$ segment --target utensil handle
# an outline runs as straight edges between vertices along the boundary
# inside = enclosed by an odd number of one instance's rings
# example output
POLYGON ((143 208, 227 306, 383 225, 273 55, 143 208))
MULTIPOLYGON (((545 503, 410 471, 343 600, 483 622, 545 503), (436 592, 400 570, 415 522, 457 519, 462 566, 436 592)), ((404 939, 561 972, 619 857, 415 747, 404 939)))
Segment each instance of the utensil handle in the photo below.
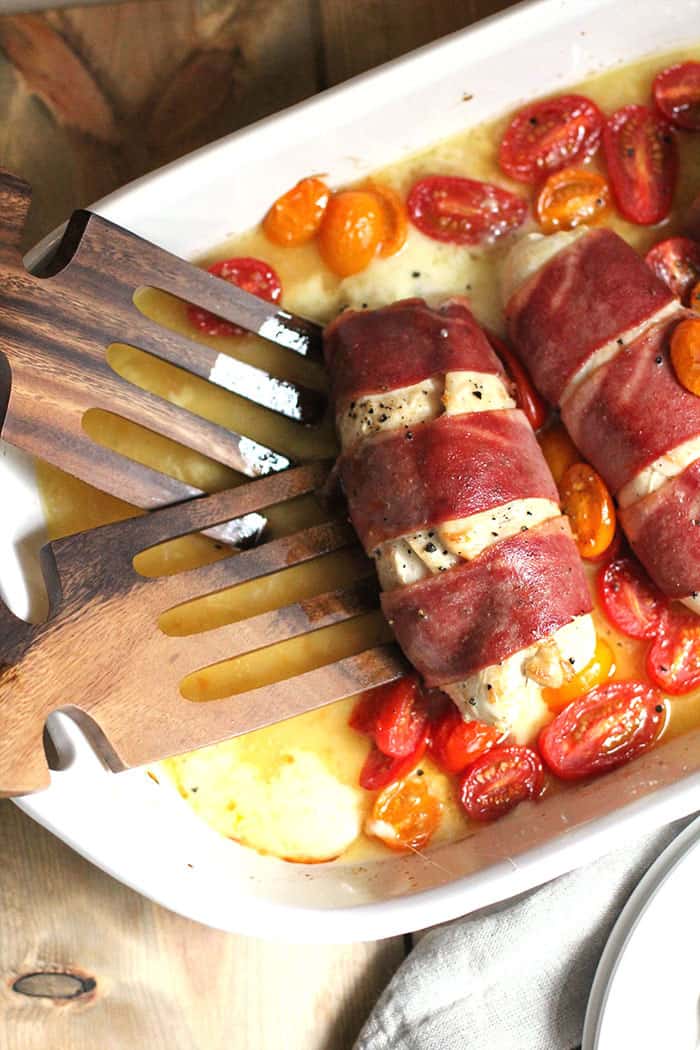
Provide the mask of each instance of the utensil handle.
POLYGON ((0 167, 0 251, 5 255, 10 255, 14 257, 18 254, 21 239, 31 203, 31 187, 23 179, 0 167))

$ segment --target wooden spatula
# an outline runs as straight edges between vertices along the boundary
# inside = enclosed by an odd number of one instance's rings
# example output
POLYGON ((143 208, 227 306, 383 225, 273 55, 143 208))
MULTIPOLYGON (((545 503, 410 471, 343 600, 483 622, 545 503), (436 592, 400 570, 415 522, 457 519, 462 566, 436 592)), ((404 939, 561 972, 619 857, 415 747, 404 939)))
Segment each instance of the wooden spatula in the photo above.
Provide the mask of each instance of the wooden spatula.
POLYGON ((63 709, 79 721, 111 769, 116 771, 207 745, 283 719, 390 680, 406 672, 406 665, 396 645, 381 645, 296 676, 220 700, 194 702, 183 698, 179 686, 184 677, 202 667, 340 622, 376 608, 378 587, 372 563, 361 553, 350 525, 334 519, 199 568, 168 576, 146 579, 133 568, 134 555, 158 543, 265 509, 271 505, 315 490, 323 482, 327 469, 322 463, 300 467, 217 494, 54 541, 42 551, 51 604, 48 621, 34 626, 16 618, 0 602, 0 797, 31 792, 47 786, 49 775, 41 738, 48 713, 63 709), (161 632, 157 620, 162 613, 189 600, 301 563, 353 544, 358 565, 354 584, 196 635, 172 637, 161 632))
MULTIPOLYGON (((322 344, 321 329, 219 279, 88 211, 73 214, 60 244, 40 275, 26 272, 18 247, 32 195, 28 184, 0 168, 0 435, 8 442, 133 505, 147 509, 172 504, 202 493, 197 489, 94 443, 82 427, 83 416, 90 409, 103 409, 170 438, 248 476, 257 477, 288 468, 291 460, 277 451, 198 416, 128 382, 110 369, 105 352, 112 343, 125 343, 171 363, 269 409, 308 425, 318 421, 324 413, 325 398, 317 391, 277 379, 266 372, 163 327, 142 314, 133 303, 138 288, 154 287, 208 310, 297 353, 320 361, 322 344)), ((234 544, 256 539, 265 520, 258 514, 218 530, 218 536, 234 544)))

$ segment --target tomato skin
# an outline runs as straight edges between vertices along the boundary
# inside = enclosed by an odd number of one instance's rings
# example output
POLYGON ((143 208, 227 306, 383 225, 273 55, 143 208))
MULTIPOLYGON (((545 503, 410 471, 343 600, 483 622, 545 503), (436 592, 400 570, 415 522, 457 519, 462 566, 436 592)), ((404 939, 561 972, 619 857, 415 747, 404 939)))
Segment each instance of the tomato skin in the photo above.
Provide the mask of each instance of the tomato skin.
POLYGON ((377 693, 378 707, 374 722, 374 738, 378 747, 384 754, 394 758, 402 758, 413 752, 424 735, 428 724, 428 716, 426 707, 422 700, 419 681, 416 676, 406 676, 378 688, 377 693))
MULTIPOLYGON (((274 269, 262 260, 250 257, 235 257, 215 263, 207 268, 207 272, 273 303, 277 302, 281 299, 282 289, 280 278, 274 269)), ((231 336, 248 334, 239 326, 231 323, 198 306, 188 304, 187 311, 188 321, 209 336, 231 336)))
POLYGON ((456 708, 446 713, 443 718, 433 730, 431 745, 431 752, 436 762, 444 771, 454 774, 463 772, 471 763, 501 742, 504 736, 495 726, 479 721, 465 721, 456 708))
POLYGON ((525 219, 528 203, 521 197, 495 185, 455 176, 431 176, 418 180, 410 190, 407 203, 410 220, 423 234, 437 241, 465 245, 474 245, 497 238, 519 227, 525 219))
POLYGON ((648 748, 658 737, 665 721, 666 706, 659 690, 645 683, 632 681, 614 681, 597 687, 571 703, 540 732, 538 746, 544 762, 560 779, 573 780, 609 770, 630 760, 648 748))
POLYGON ((645 106, 629 105, 617 110, 606 122, 603 132, 603 147, 613 195, 619 212, 631 222, 642 225, 651 225, 659 222, 669 214, 676 186, 679 166, 677 145, 670 125, 645 106))
POLYGON ((669 287, 673 294, 687 304, 690 298, 691 292, 700 277, 700 245, 687 237, 672 237, 661 241, 652 247, 645 256, 645 261, 659 278, 669 287))
POLYGON ((262 224, 265 235, 276 244, 291 246, 305 243, 312 239, 317 233, 330 197, 330 190, 324 181, 314 175, 303 179, 277 199, 266 214, 262 224))
POLYGON ((653 96, 657 107, 664 117, 676 126, 688 130, 700 130, 700 61, 687 61, 669 67, 657 74, 653 83, 653 96))
POLYGON ((558 713, 562 710, 572 701, 613 676, 616 668, 612 650, 604 639, 598 638, 594 655, 587 665, 567 682, 557 689, 549 688, 543 689, 543 698, 551 710, 558 713))
POLYGON ((692 691, 700 685, 700 618, 689 610, 685 611, 674 607, 664 619, 647 655, 646 669, 650 679, 663 690, 672 695, 682 695, 692 691))
POLYGON ((369 690, 361 695, 360 699, 355 704, 348 720, 348 725, 357 732, 373 738, 378 707, 378 699, 374 694, 376 690, 369 690))
POLYGON ((493 748, 469 767, 461 778, 459 788, 461 802, 470 818, 477 821, 490 821, 498 818, 526 799, 537 799, 544 789, 544 771, 539 756, 530 748, 513 745, 493 748))
POLYGON ((411 776, 388 787, 376 798, 371 814, 365 825, 366 832, 377 837, 390 848, 401 852, 420 849, 425 846, 439 825, 442 813, 442 803, 430 793, 425 777, 411 776), (392 828, 393 834, 387 832, 392 828))
POLYGON ((401 758, 394 758, 384 754, 375 744, 369 753, 362 768, 359 778, 359 785, 368 791, 380 790, 388 785, 405 777, 414 769, 425 753, 428 739, 427 729, 414 751, 401 758))
POLYGON ((584 160, 595 152, 599 144, 604 118, 598 107, 585 96, 571 94, 537 102, 520 109, 511 121, 500 144, 498 158, 501 169, 513 179, 529 183, 535 182, 553 172, 584 160))
POLYGON ((376 196, 383 208, 385 221, 385 231, 379 250, 380 257, 384 258, 396 254, 403 246, 407 236, 408 218, 405 204, 399 194, 392 188, 384 184, 371 182, 365 187, 376 196))
POLYGON ((696 396, 700 396, 700 317, 686 319, 677 325, 672 333, 670 353, 671 362, 678 380, 685 389, 696 396))
POLYGON ((596 559, 608 549, 614 538, 616 526, 616 515, 613 501, 606 485, 594 469, 585 463, 575 463, 566 470, 559 486, 562 504, 562 511, 569 517, 573 533, 581 556, 586 559, 596 559))
POLYGON ((601 604, 607 618, 617 630, 629 637, 639 639, 649 639, 657 633, 668 610, 668 600, 654 585, 639 562, 635 558, 623 556, 603 566, 597 577, 597 589, 601 604))
POLYGON ((516 389, 516 404, 523 412, 534 430, 541 428, 549 417, 549 409, 547 403, 542 399, 532 383, 527 372, 511 349, 493 331, 486 329, 486 335, 493 349, 500 358, 508 374, 516 389))
POLYGON ((386 218, 384 206, 376 194, 367 190, 345 190, 332 195, 325 211, 318 234, 318 246, 323 261, 337 276, 346 277, 363 271, 378 253, 386 234, 386 218))
POLYGON ((700 312, 700 281, 698 281, 690 291, 688 304, 690 308, 696 312, 700 312))
POLYGON ((548 466, 556 484, 559 485, 567 469, 576 462, 580 462, 580 455, 564 426, 557 422, 538 434, 537 439, 548 466))
POLYGON ((550 174, 540 190, 536 202, 535 211, 538 222, 546 234, 562 230, 571 230, 584 223, 592 225, 603 220, 610 210, 610 191, 605 179, 596 173, 584 169, 566 168, 550 174))

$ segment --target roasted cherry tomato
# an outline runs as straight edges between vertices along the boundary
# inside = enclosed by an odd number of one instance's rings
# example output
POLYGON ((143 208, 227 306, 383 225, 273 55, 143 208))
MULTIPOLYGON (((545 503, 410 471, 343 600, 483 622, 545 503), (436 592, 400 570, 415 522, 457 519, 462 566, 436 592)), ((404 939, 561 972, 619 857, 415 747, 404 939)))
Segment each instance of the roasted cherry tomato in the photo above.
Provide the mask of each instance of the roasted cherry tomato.
POLYGON ((500 817, 522 801, 540 797, 544 787, 544 771, 539 757, 531 748, 516 746, 503 746, 490 750, 467 769, 460 781, 460 798, 469 818, 480 821, 488 821, 500 817))
MULTIPOLYGON (((259 297, 274 303, 280 300, 282 292, 281 280, 275 270, 262 260, 249 257, 237 257, 215 263, 208 268, 208 272, 229 282, 259 297)), ((238 326, 218 317, 209 311, 190 304, 187 309, 189 322, 209 336, 229 336, 246 334, 244 330, 238 326)))
POLYGON ((454 706, 433 728, 431 749, 434 760, 448 773, 460 773, 479 757, 502 741, 503 735, 495 726, 479 721, 465 721, 454 706))
POLYGON ((387 233, 385 206, 375 192, 365 190, 347 190, 331 195, 320 226, 318 244, 321 255, 327 266, 338 276, 345 277, 363 271, 378 253, 387 233))
POLYGON ((700 312, 700 281, 698 281, 691 290, 688 301, 689 307, 696 312, 700 312))
POLYGON ((406 207, 400 195, 390 187, 384 184, 376 183, 370 183, 366 188, 376 196, 384 209, 385 227, 383 239, 379 249, 379 256, 387 257, 395 254, 402 248, 407 236, 408 220, 406 207))
POLYGON ((596 644, 594 656, 583 669, 557 689, 547 688, 543 689, 543 697, 551 711, 559 712, 573 700, 601 684, 613 675, 615 671, 614 655, 611 648, 605 640, 598 638, 596 644))
POLYGON ((312 176, 303 179, 275 201, 263 220, 263 231, 270 240, 281 245, 295 245, 304 243, 312 239, 318 231, 330 197, 330 189, 319 177, 312 176))
POLYGON ((656 105, 662 114, 675 125, 688 130, 700 130, 700 62, 688 61, 669 67, 656 75, 653 84, 653 94, 656 105))
POLYGON ((687 303, 693 288, 700 276, 700 244, 686 237, 673 237, 664 240, 653 246, 645 256, 646 262, 658 277, 667 284, 675 296, 687 303))
POLYGON ((675 695, 685 694, 700 686, 700 617, 690 611, 674 607, 669 612, 662 622, 656 637, 647 655, 646 669, 650 679, 668 693, 675 695))
POLYGON ((401 758, 413 752, 425 734, 428 723, 428 716, 426 706, 422 698, 420 685, 416 676, 409 675, 380 687, 375 692, 378 705, 374 722, 374 739, 379 749, 385 754, 394 758, 401 758))
POLYGON ((362 768, 359 779, 360 786, 367 790, 379 790, 394 782, 407 776, 417 766, 424 754, 427 746, 428 735, 427 729, 414 751, 401 758, 394 758, 384 754, 375 744, 369 753, 362 768))
POLYGON ((580 462, 580 454, 571 440, 567 431, 561 423, 555 423, 538 433, 537 438, 552 475, 556 484, 559 485, 567 469, 575 463, 580 462))
POLYGON ((603 133, 603 147, 613 195, 619 211, 625 218, 634 223, 648 225, 658 223, 667 216, 671 208, 678 175, 678 153, 675 138, 669 124, 645 106, 629 105, 618 110, 607 120, 603 133))
POLYGON ((679 323, 674 329, 671 339, 671 360, 676 376, 683 387, 693 394, 700 396, 700 318, 690 318, 679 323))
POLYGON ((487 330, 487 336, 494 350, 500 358, 516 389, 516 404, 524 413, 532 427, 536 430, 543 426, 549 414, 547 405, 535 389, 524 367, 510 348, 491 330, 487 330))
POLYGON ((535 207, 536 217, 546 234, 562 230, 570 230, 584 223, 591 225, 601 221, 610 210, 610 193, 607 183, 601 175, 584 169, 568 168, 550 174, 539 192, 535 207))
POLYGON ((348 721, 349 727, 362 734, 374 738, 374 732, 379 702, 375 694, 379 691, 374 689, 363 693, 354 706, 348 721))
POLYGON ((572 780, 611 769, 631 759, 650 746, 658 736, 664 724, 666 709, 661 692, 648 684, 634 681, 614 681, 597 687, 571 703, 542 730, 539 737, 539 750, 547 766, 559 777, 566 780, 572 780))
POLYGON ((592 155, 598 147, 604 119, 598 107, 589 99, 580 95, 571 94, 537 102, 519 110, 508 126, 499 148, 499 163, 505 173, 515 179, 525 182, 535 182, 553 172, 581 161, 592 155))
POLYGON ((392 849, 400 851, 420 849, 425 846, 439 825, 442 812, 442 804, 429 790, 425 777, 413 775, 388 787, 376 799, 369 818, 365 825, 366 832, 378 838, 392 849))
POLYGON ((633 557, 621 557, 605 565, 600 571, 597 578, 597 589, 601 604, 608 619, 617 630, 629 637, 647 640, 656 634, 668 608, 668 601, 652 582, 639 562, 633 557))
POLYGON ((416 182, 409 193, 407 205, 411 221, 421 232, 435 240, 466 245, 472 245, 499 237, 519 227, 524 220, 527 210, 527 202, 522 198, 495 185, 455 176, 430 176, 416 182))
POLYGON ((609 547, 615 534, 616 515, 612 498, 603 480, 592 467, 585 463, 575 463, 566 470, 559 485, 563 512, 569 517, 573 533, 581 556, 587 559, 597 558, 609 547))

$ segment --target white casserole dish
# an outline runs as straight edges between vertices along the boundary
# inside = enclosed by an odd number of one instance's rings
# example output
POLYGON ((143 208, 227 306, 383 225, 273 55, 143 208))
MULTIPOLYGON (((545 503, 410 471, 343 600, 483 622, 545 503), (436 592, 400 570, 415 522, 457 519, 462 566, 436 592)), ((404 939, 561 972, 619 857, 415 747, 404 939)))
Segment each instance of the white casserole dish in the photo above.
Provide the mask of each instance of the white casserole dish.
MULTIPOLYGON (((211 832, 168 785, 156 785, 142 769, 115 775, 104 769, 73 723, 64 715, 53 715, 50 726, 63 766, 44 793, 17 800, 17 805, 89 859, 129 885, 173 910, 222 929, 279 939, 332 942, 380 938, 438 923, 530 888, 588 860, 648 828, 694 810, 700 801, 700 732, 676 740, 592 784, 525 806, 468 840, 433 850, 427 858, 398 856, 359 865, 303 866, 258 855, 211 832)), ((195 256, 250 225, 280 192, 311 171, 331 171, 333 183, 344 183, 441 138, 495 116, 527 100, 572 84, 595 72, 684 45, 700 13, 700 0, 535 0, 478 24, 201 150, 111 195, 96 206, 98 212, 183 256, 195 256)), ((26 586, 41 539, 42 519, 30 464, 6 447, 0 449, 0 578, 10 606, 22 616, 27 610, 26 586)), ((45 250, 50 238, 31 253, 34 260, 45 250)))

